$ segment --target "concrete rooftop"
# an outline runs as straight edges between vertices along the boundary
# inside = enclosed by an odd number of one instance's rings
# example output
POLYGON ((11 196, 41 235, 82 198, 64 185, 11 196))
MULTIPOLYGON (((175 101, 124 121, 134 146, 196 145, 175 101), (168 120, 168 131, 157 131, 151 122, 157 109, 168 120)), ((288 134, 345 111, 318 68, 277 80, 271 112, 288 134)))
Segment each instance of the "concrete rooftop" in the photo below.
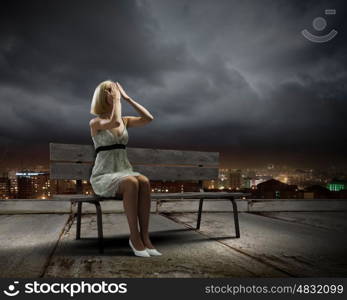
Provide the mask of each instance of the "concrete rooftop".
POLYGON ((153 243, 163 255, 159 257, 141 258, 134 256, 128 244, 129 230, 125 215, 121 212, 104 212, 103 217, 105 244, 105 254, 98 254, 96 215, 92 213, 83 215, 82 222, 81 240, 75 240, 76 220, 65 206, 71 205, 67 202, 45 201, 55 208, 51 211, 39 209, 38 202, 19 201, 11 203, 12 211, 8 204, 0 200, 0 277, 193 277, 347 277, 347 246, 345 235, 347 227, 347 211, 283 212, 279 211, 239 212, 241 238, 235 239, 232 212, 203 212, 200 231, 192 230, 196 223, 197 214, 190 212, 176 212, 164 211, 151 214, 150 219, 151 238, 153 243))

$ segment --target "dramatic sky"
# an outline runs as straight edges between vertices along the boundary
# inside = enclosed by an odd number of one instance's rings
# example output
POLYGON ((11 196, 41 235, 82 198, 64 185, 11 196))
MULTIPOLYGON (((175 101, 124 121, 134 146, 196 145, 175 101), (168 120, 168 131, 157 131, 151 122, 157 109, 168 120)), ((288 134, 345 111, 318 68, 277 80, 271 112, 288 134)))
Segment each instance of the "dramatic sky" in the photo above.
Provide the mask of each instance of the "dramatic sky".
MULTIPOLYGON (((0 167, 37 163, 48 164, 48 142, 92 144, 88 122, 93 117, 90 113, 91 98, 97 84, 106 79, 118 80, 130 96, 150 111, 156 119, 147 126, 129 129, 129 147, 217 151, 221 152, 222 167, 259 167, 271 163, 302 167, 331 166, 346 166, 347 72, 346 8, 343 1, 293 0, 251 1, 217 0, 180 0, 46 1, 1 1, 0 21, 0 167), (339 34, 327 43, 312 43, 299 33, 305 28, 318 35, 326 34, 334 28, 339 34), (311 22, 317 17, 323 17, 327 22, 326 30, 316 31, 311 22), (324 15, 325 9, 336 9, 336 15, 324 15)), ((138 115, 135 109, 123 100, 122 115, 138 115)))

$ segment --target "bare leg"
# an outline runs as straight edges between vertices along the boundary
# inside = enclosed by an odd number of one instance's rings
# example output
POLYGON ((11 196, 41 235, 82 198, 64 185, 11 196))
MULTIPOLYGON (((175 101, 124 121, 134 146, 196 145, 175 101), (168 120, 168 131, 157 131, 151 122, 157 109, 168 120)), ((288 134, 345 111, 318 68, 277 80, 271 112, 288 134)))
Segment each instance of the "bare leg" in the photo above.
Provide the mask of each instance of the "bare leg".
POLYGON ((138 215, 140 227, 140 233, 143 244, 148 248, 154 249, 154 247, 150 241, 148 229, 149 229, 149 222, 151 202, 150 193, 150 180, 145 176, 141 175, 139 176, 135 176, 138 180, 139 184, 138 197, 138 215))
POLYGON ((134 176, 128 176, 119 183, 119 189, 118 193, 123 195, 123 204, 124 208, 127 218, 129 226, 130 234, 130 239, 136 250, 144 250, 145 247, 141 239, 140 233, 138 227, 138 218, 137 214, 139 182, 134 176))

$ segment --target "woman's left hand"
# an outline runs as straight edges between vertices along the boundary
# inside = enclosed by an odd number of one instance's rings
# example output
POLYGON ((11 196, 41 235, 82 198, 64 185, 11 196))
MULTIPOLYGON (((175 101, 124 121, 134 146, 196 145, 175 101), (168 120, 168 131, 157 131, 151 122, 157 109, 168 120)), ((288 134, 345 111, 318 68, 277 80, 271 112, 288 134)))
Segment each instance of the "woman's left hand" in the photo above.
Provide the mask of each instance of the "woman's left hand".
POLYGON ((130 98, 125 92, 124 90, 118 82, 116 82, 117 85, 120 91, 122 96, 127 100, 131 99, 130 98))

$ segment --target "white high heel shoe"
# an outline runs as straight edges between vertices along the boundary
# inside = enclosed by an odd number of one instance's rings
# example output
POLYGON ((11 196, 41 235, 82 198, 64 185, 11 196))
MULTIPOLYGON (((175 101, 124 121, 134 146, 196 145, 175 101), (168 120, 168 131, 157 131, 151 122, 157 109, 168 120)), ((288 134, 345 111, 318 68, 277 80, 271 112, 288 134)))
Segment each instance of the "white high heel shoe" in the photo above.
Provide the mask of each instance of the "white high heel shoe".
POLYGON ((129 240, 129 244, 133 251, 136 256, 146 257, 150 257, 150 256, 146 249, 144 250, 136 250, 133 245, 130 239, 129 240))
POLYGON ((159 256, 163 254, 161 253, 155 249, 153 249, 145 248, 145 249, 149 254, 155 256, 159 256))

